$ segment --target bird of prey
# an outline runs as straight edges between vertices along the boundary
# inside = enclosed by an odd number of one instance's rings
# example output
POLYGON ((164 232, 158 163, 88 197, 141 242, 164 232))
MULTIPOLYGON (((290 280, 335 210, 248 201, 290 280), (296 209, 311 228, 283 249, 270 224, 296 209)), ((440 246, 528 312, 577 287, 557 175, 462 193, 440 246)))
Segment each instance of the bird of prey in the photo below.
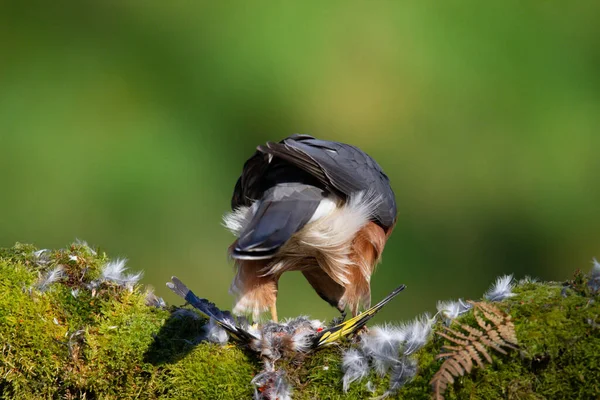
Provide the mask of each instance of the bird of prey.
POLYGON ((311 136, 295 134, 277 143, 269 142, 258 147, 254 155, 247 160, 235 187, 231 203, 232 211, 224 216, 224 225, 238 237, 228 250, 235 263, 236 273, 229 291, 236 296, 234 314, 251 314, 256 321, 261 313, 270 310, 273 321, 277 321, 276 300, 280 275, 287 271, 300 271, 319 295, 344 315, 347 306, 355 317, 361 307, 370 308, 370 278, 396 223, 396 200, 388 178, 376 161, 357 147, 337 142, 319 140, 311 136))

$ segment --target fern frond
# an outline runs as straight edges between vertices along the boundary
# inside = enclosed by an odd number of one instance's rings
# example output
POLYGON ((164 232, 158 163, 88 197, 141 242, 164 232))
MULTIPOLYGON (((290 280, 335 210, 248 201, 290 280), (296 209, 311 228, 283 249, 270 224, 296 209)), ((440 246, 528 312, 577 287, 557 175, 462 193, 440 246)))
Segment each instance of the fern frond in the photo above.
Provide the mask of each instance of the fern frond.
POLYGON ((491 304, 482 302, 470 302, 473 306, 473 314, 478 327, 460 324, 460 330, 444 326, 442 331, 436 333, 453 344, 442 346, 443 352, 435 358, 445 360, 430 382, 433 388, 433 397, 440 400, 444 399, 443 395, 448 385, 454 383, 454 378, 471 373, 474 363, 482 369, 486 363, 493 363, 489 348, 501 354, 507 354, 506 349, 516 349, 517 341, 515 329, 510 316, 491 304))

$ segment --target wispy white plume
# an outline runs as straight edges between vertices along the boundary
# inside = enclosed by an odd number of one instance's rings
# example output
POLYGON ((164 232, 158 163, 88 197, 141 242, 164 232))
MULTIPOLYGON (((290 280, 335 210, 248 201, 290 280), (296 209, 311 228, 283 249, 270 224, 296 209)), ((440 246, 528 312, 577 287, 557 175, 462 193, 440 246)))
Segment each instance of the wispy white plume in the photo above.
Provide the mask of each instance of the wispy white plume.
POLYGON ((307 223, 313 222, 329 214, 334 211, 337 207, 337 202, 330 198, 323 198, 320 202, 317 208, 307 223))
MULTIPOLYGON (((246 328, 247 331, 252 335, 260 340, 262 337, 262 333, 258 326, 259 325, 254 324, 252 325, 248 325, 246 328)), ((259 346, 259 344, 257 343, 255 343, 255 347, 259 346)))
POLYGON ((299 240, 306 245, 318 248, 338 248, 348 241, 368 222, 374 211, 381 202, 381 197, 371 190, 366 192, 360 192, 349 198, 347 202, 344 206, 337 208, 320 218, 312 222, 304 229, 298 232, 299 240))
POLYGON ((290 385, 285 378, 285 372, 282 370, 273 371, 271 367, 267 366, 264 371, 256 375, 251 382, 255 387, 254 400, 271 400, 275 399, 282 400, 291 400, 291 396, 292 390, 290 385))
POLYGON ((460 315, 465 313, 472 308, 472 305, 466 302, 462 299, 458 299, 458 301, 437 301, 437 307, 438 313, 444 316, 444 324, 449 325, 451 321, 455 319, 460 315))
POLYGON ((371 358, 376 371, 379 375, 383 376, 393 364, 397 362, 399 356, 400 348, 406 337, 407 332, 401 327, 389 325, 383 326, 376 326, 372 328, 368 334, 362 336, 360 342, 363 352, 371 358))
POLYGON ((403 351, 403 355, 409 355, 416 351, 426 344, 429 338, 435 318, 431 318, 430 314, 426 313, 421 316, 416 318, 411 322, 401 326, 401 329, 404 333, 405 341, 403 351))
MULTIPOLYGON (((431 336, 432 327, 435 319, 426 313, 408 323, 397 326, 386 325, 373 327, 368 334, 361 336, 361 344, 362 354, 348 353, 348 359, 361 356, 368 359, 377 373, 382 376, 391 369, 390 387, 383 397, 393 394, 416 374, 416 362, 409 356, 427 343, 431 336)), ((358 379, 349 379, 358 376, 358 372, 349 375, 348 379, 344 378, 345 391, 351 382, 358 379)), ((343 366, 347 364, 345 354, 343 366)), ((350 360, 347 365, 350 369, 350 360)))
POLYGON ((292 334, 291 347, 293 351, 298 352, 306 353, 310 351, 312 347, 314 336, 314 331, 307 329, 299 329, 292 334))
POLYGON ((291 400, 292 387, 285 378, 285 374, 282 370, 276 377, 273 385, 272 398, 282 400, 291 400))
POLYGON ((47 265, 50 261, 50 251, 47 249, 42 249, 34 252, 33 255, 34 255, 36 264, 41 265, 47 265))
POLYGON ((522 285, 530 283, 536 283, 540 280, 538 278, 529 276, 530 275, 527 275, 518 281, 518 285, 522 285))
POLYGON ((138 283, 144 273, 140 272, 133 274, 126 274, 125 271, 127 269, 125 266, 127 259, 116 259, 105 264, 102 269, 101 274, 101 280, 107 282, 112 282, 116 284, 127 288, 132 289, 134 285, 138 283))
POLYGON ((348 273, 348 265, 354 264, 350 257, 352 240, 364 225, 368 223, 374 211, 381 202, 381 197, 372 191, 358 193, 349 198, 343 206, 335 208, 330 212, 313 221, 306 225, 289 239, 278 251, 278 261, 269 265, 263 269, 265 275, 276 274, 293 267, 293 263, 298 262, 298 255, 319 257, 320 265, 335 282, 343 286, 349 285, 350 280, 348 273))
POLYGON ((92 255, 97 255, 97 252, 90 246, 89 246, 87 242, 83 240, 77 238, 75 241, 75 244, 84 248, 89 251, 92 255))
POLYGON ((501 301, 509 297, 515 296, 512 292, 514 287, 512 275, 503 275, 505 276, 498 277, 496 281, 484 295, 484 298, 489 301, 496 302, 501 301))
POLYGON ((226 331, 212 318, 210 318, 209 322, 203 326, 204 332, 204 338, 210 342, 214 343, 225 344, 228 340, 228 336, 226 331))
POLYGON ((80 295, 79 294, 80 289, 76 288, 71 290, 71 295, 75 298, 76 298, 80 295))
POLYGON ((157 297, 153 290, 154 289, 149 289, 146 293, 145 300, 145 304, 148 306, 158 308, 164 308, 166 307, 166 303, 162 297, 157 297))
POLYGON ((344 352, 342 365, 342 369, 344 373, 343 380, 343 388, 344 392, 347 392, 351 383, 357 381, 364 379, 369 374, 369 365, 368 360, 363 353, 356 349, 352 348, 344 352))
POLYGON ((377 390, 372 382, 373 381, 368 381, 365 386, 366 390, 371 393, 373 393, 377 390))
POLYGON ((242 230, 249 224, 253 216, 257 209, 259 203, 255 202, 252 207, 245 206, 241 206, 237 208, 231 212, 227 213, 223 217, 223 226, 229 230, 237 237, 241 234, 242 230))
POLYGON ((35 287, 39 290, 43 292, 47 290, 50 285, 57 282, 65 277, 63 266, 59 265, 53 269, 45 274, 41 275, 36 284, 35 283, 35 287))
POLYGON ((390 382, 388 390, 381 396, 376 399, 383 399, 396 394, 399 389, 409 382, 416 376, 418 369, 418 364, 415 359, 408 357, 402 357, 397 364, 393 366, 390 376, 390 382))
POLYGON ((39 258, 43 254, 49 251, 48 249, 42 249, 38 250, 33 253, 35 257, 39 258))
POLYGON ((600 263, 595 259, 593 259, 593 264, 592 269, 588 275, 588 287, 592 294, 597 294, 600 290, 600 263))
POLYGON ((598 260, 594 258, 592 262, 593 263, 592 272, 593 273, 597 274, 595 275, 600 275, 600 262, 596 261, 598 260))

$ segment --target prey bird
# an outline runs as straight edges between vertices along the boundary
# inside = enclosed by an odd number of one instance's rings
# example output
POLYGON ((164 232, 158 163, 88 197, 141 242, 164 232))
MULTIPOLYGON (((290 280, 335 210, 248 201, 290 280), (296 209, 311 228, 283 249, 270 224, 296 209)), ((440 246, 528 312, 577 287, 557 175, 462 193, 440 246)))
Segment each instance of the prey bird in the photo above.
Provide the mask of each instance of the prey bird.
POLYGON ((339 310, 344 317, 347 306, 356 317, 360 308, 369 309, 371 300, 370 278, 397 220, 396 200, 388 178, 376 161, 357 147, 342 143, 320 140, 308 135, 295 134, 277 143, 270 142, 257 147, 255 154, 247 160, 235 187, 231 203, 232 211, 224 216, 224 224, 237 238, 228 250, 235 263, 236 273, 229 291, 236 296, 233 314, 251 314, 256 322, 261 313, 270 310, 273 321, 277 321, 276 301, 280 276, 286 271, 300 271, 320 297, 339 310))
POLYGON ((282 354, 306 353, 317 350, 334 343, 341 339, 357 332, 388 303, 401 292, 405 289, 406 285, 401 285, 394 290, 380 302, 356 316, 331 327, 324 327, 321 322, 316 320, 309 320, 305 317, 299 317, 280 324, 270 323, 260 326, 249 326, 246 320, 242 318, 236 318, 228 311, 222 311, 213 303, 206 299, 199 297, 174 275, 166 285, 177 295, 184 299, 190 305, 201 312, 203 316, 212 320, 223 329, 234 341, 270 358, 274 362, 282 354))

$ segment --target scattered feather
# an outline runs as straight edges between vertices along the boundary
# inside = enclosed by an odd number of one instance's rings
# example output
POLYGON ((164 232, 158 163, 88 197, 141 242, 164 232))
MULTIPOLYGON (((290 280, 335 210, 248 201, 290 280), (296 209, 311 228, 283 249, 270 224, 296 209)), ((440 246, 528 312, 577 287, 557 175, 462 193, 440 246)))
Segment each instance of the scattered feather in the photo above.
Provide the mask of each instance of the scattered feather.
POLYGON ((451 321, 455 319, 459 316, 465 313, 471 309, 472 305, 466 302, 462 299, 458 299, 458 301, 438 301, 437 305, 437 309, 438 313, 444 316, 444 321, 445 325, 450 325, 451 321))
POLYGON ((224 344, 228 342, 228 334, 219 324, 215 322, 214 318, 210 318, 209 322, 203 326, 204 332, 204 339, 208 341, 213 343, 224 344))
MULTIPOLYGON (((260 338, 262 335, 261 331, 257 325, 248 325, 246 328, 247 331, 253 336, 260 339, 260 338)), ((251 345, 252 348, 255 348, 259 345, 251 345)))
POLYGON ((588 275, 588 287, 590 291, 593 295, 597 294, 600 290, 600 264, 595 258, 593 261, 593 265, 592 269, 588 275))
POLYGON ((366 377, 369 372, 369 365, 368 360, 363 353, 356 349, 352 348, 344 352, 342 364, 342 369, 344 373, 343 380, 343 388, 344 392, 348 391, 350 384, 356 381, 360 381, 366 377))
POLYGON ((38 250, 33 253, 35 260, 36 264, 43 266, 48 264, 50 261, 50 251, 47 249, 40 249, 42 250, 38 250))
MULTIPOLYGON (((210 318, 210 322, 205 327, 204 340, 210 340, 221 343, 227 340, 228 336, 259 354, 264 366, 263 371, 254 378, 252 382, 255 386, 255 399, 286 399, 291 397, 291 389, 282 372, 274 370, 274 364, 282 358, 298 364, 306 354, 319 348, 322 344, 319 340, 326 334, 338 338, 346 335, 361 326, 380 308, 403 289, 404 285, 400 286, 385 299, 359 317, 350 320, 351 325, 342 324, 331 327, 325 326, 323 322, 302 316, 279 323, 267 322, 261 325, 249 325, 247 319, 234 317, 227 311, 222 311, 207 299, 199 298, 176 277, 172 277, 167 286, 201 314, 210 318), (346 332, 340 336, 333 336, 340 329, 346 332)), ((430 331, 432 321, 427 314, 424 319, 418 319, 413 323, 398 327, 388 326, 375 328, 371 333, 361 336, 362 351, 354 348, 345 356, 344 369, 344 390, 348 390, 349 385, 356 380, 362 379, 368 374, 370 361, 378 368, 379 373, 383 374, 401 362, 400 350, 406 348, 406 355, 421 347, 421 341, 425 342, 430 331)), ((396 380, 409 379, 397 372, 402 378, 396 380)), ((323 369, 327 370, 328 366, 324 364, 323 369)), ((180 313, 188 310, 182 309, 180 313)))
POLYGON ((496 281, 484 295, 485 299, 492 302, 498 302, 515 295, 511 292, 514 287, 513 280, 513 275, 505 275, 500 277, 496 281))
POLYGON ((257 338, 250 343, 251 349, 261 354, 261 356, 269 359, 275 361, 285 356, 293 358, 309 352, 313 349, 315 337, 318 330, 324 327, 322 322, 317 320, 311 320, 303 316, 286 320, 281 323, 268 322, 258 327, 247 327, 248 332, 257 338))
POLYGON ((415 360, 410 356, 427 343, 431 336, 432 328, 435 319, 426 313, 410 322, 397 326, 386 325, 373 327, 368 334, 361 336, 361 344, 362 353, 357 350, 350 350, 344 354, 343 368, 345 372, 343 380, 345 392, 352 382, 364 378, 368 373, 369 361, 376 372, 381 376, 391 370, 390 387, 381 398, 387 397, 396 393, 396 391, 415 376, 417 365, 415 360), (359 361, 361 356, 364 360, 364 364, 359 361))
POLYGON ((123 259, 116 259, 105 264, 102 269, 100 280, 106 282, 111 282, 131 290, 135 284, 137 284, 144 273, 140 272, 134 274, 126 274, 124 270, 128 269, 125 266, 127 260, 123 259))
POLYGON ((86 241, 78 239, 76 239, 75 242, 75 244, 86 249, 88 251, 93 255, 97 255, 97 253, 86 241))
POLYGON ((376 388, 372 382, 373 381, 368 381, 365 386, 366 390, 371 393, 374 393, 376 390, 376 388))
POLYGON ((267 366, 266 370, 256 375, 251 382, 255 387, 254 400, 271 400, 275 399, 282 400, 291 400, 291 387, 285 378, 285 374, 284 370, 272 371, 267 366))
POLYGON ((384 326, 376 326, 372 328, 368 334, 362 336, 360 344, 364 353, 371 358, 375 369, 378 374, 382 377, 397 361, 399 356, 400 348, 406 337, 406 331, 401 327, 386 325, 384 326))
POLYGON ((593 329, 598 329, 600 328, 600 324, 599 324, 594 320, 591 318, 587 318, 586 321, 593 329))
POLYGON ((145 304, 150 307, 160 308, 164 308, 166 307, 166 303, 162 297, 160 297, 156 296, 156 295, 152 289, 149 289, 146 294, 145 299, 145 304))
POLYGON ((423 316, 415 318, 413 322, 401 326, 401 330, 404 332, 405 342, 403 352, 404 355, 410 355, 425 345, 430 336, 435 318, 431 318, 429 314, 425 313, 423 316))
POLYGON ((68 257, 70 261, 75 261, 76 263, 79 259, 80 258, 76 255, 69 255, 69 257, 68 257))
POLYGON ((393 396, 407 383, 411 381, 416 376, 418 369, 418 364, 416 360, 410 357, 402 357, 393 367, 390 374, 390 381, 388 390, 381 396, 376 399, 384 399, 388 397, 393 396))
POLYGON ((532 283, 536 283, 540 280, 538 278, 529 276, 530 275, 527 275, 518 281, 518 285, 522 285, 532 283))
POLYGON ((418 364, 416 360, 412 358, 407 357, 403 357, 398 364, 393 367, 390 378, 390 387, 388 391, 391 395, 394 393, 411 380, 416 376, 418 368, 418 364))
POLYGON ((80 289, 76 288, 71 290, 71 295, 75 298, 76 298, 80 295, 79 294, 80 289))
POLYGON ((43 292, 47 290, 50 285, 59 281, 65 277, 63 266, 59 265, 47 273, 41 276, 35 286, 39 291, 43 292))
POLYGON ((506 355, 508 349, 516 349, 517 341, 516 332, 510 316, 496 307, 492 303, 484 302, 474 303, 473 314, 478 326, 474 327, 466 324, 459 324, 461 329, 446 327, 436 333, 447 340, 451 344, 444 345, 441 352, 435 358, 445 360, 430 381, 433 388, 435 399, 444 399, 443 395, 448 385, 454 383, 455 378, 471 373, 474 366, 484 367, 485 362, 491 363, 492 359, 490 354, 491 350, 506 355))
POLYGON ((314 331, 307 329, 299 329, 292 334, 291 341, 291 350, 296 352, 307 353, 311 350, 315 335, 314 331))
POLYGON ((41 249, 39 250, 38 250, 33 253, 35 257, 39 258, 40 257, 45 253, 49 251, 48 249, 41 249))
POLYGON ((253 207, 241 206, 237 208, 231 212, 227 213, 223 216, 223 226, 229 230, 238 238, 243 230, 249 223, 256 211, 259 204, 259 202, 254 202, 253 207))

